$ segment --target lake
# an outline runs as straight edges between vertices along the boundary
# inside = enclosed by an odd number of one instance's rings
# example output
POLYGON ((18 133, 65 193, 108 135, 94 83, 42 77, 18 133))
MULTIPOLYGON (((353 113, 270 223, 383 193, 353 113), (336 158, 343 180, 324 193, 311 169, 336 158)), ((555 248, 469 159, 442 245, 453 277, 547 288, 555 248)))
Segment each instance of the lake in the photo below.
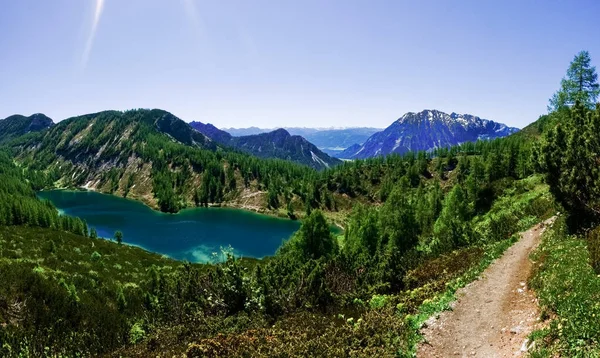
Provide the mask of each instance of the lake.
POLYGON ((51 201, 62 213, 84 219, 90 228, 95 228, 100 237, 112 238, 117 230, 122 231, 124 243, 136 245, 153 252, 164 254, 176 259, 198 262, 208 262, 214 252, 219 252, 221 247, 232 246, 236 255, 259 258, 274 254, 283 241, 289 238, 301 225, 298 221, 271 217, 238 209, 224 208, 200 208, 186 209, 176 214, 167 214, 153 210, 140 202, 111 195, 88 191, 53 190, 38 192, 38 197, 51 201))

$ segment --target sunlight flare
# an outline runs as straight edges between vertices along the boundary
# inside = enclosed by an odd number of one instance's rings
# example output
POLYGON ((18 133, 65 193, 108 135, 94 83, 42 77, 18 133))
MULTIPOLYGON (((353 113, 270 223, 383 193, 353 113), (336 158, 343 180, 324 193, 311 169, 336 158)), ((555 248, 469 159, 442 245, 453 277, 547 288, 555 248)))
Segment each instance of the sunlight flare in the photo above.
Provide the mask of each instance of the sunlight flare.
POLYGON ((82 59, 82 68, 86 69, 85 68, 88 62, 91 51, 99 22, 101 17, 104 5, 104 0, 95 0, 96 4, 95 5, 94 15, 91 30, 89 34, 83 54, 82 59))

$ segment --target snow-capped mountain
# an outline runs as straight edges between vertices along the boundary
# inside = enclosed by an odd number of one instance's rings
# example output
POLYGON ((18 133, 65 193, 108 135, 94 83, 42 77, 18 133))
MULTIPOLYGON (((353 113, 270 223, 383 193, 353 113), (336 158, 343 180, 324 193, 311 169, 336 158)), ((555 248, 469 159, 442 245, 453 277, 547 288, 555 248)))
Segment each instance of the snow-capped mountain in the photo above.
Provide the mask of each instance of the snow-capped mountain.
POLYGON ((436 148, 447 147, 470 141, 476 141, 480 139, 490 139, 502 137, 515 133, 518 129, 499 123, 468 114, 446 113, 435 110, 425 110, 418 113, 408 112, 384 130, 374 134, 366 140, 364 144, 350 147, 337 157, 349 159, 361 159, 378 156, 383 156, 393 153, 401 154, 410 151, 432 150, 436 148))

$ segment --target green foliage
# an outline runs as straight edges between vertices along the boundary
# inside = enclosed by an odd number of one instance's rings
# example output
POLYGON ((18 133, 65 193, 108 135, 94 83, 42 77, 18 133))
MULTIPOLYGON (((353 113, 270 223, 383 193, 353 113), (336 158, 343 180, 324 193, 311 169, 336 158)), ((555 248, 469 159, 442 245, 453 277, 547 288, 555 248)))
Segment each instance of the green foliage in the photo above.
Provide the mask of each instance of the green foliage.
POLYGON ((102 255, 96 251, 94 251, 91 255, 91 261, 94 262, 95 262, 99 261, 102 257, 102 255))
POLYGON ((600 298, 600 279, 590 264, 588 251, 585 240, 576 236, 568 236, 564 217, 560 217, 548 231, 544 234, 542 243, 535 254, 536 268, 531 284, 539 298, 542 309, 543 315, 552 317, 546 331, 537 333, 536 354, 550 356, 589 357, 598 356, 600 352, 600 319, 600 307, 597 303, 600 298))
POLYGON ((380 235, 379 214, 377 209, 375 208, 358 205, 354 210, 348 221, 345 232, 345 243, 344 250, 352 256, 357 257, 364 254, 370 257, 375 255, 380 246, 380 235))
POLYGON ((52 125, 52 120, 44 115, 39 113, 28 117, 20 115, 14 115, 4 119, 5 120, 0 120, 0 144, 13 140, 22 136, 25 136, 29 138, 33 137, 37 137, 39 131, 43 131, 52 125))
POLYGON ((555 197, 570 213, 571 224, 576 225, 597 221, 600 211, 600 170, 598 170, 598 164, 600 149, 600 105, 593 111, 589 110, 582 104, 578 102, 570 109, 565 109, 560 112, 559 124, 547 131, 542 145, 543 163, 547 173, 547 181, 555 197))
POLYGON ((578 102, 589 109, 593 108, 600 93, 600 87, 598 83, 598 77, 594 66, 591 66, 591 59, 588 51, 581 51, 575 56, 568 69, 566 77, 562 79, 560 90, 556 92, 550 100, 548 108, 549 112, 558 110, 573 105, 578 102))
POLYGON ((31 184, 27 181, 27 176, 31 175, 35 177, 35 172, 31 174, 14 165, 8 154, 0 150, 0 225, 24 225, 41 227, 72 232, 82 235, 87 235, 87 225, 83 220, 69 216, 59 214, 55 207, 50 202, 43 202, 37 199, 31 184))
POLYGON ((116 249, 116 245, 106 240, 96 240, 92 242, 86 237, 49 229, 18 226, 0 226, 0 274, 2 281, 0 288, 0 347, 10 346, 11 353, 0 349, 2 357, 35 356, 94 356, 101 352, 110 352, 128 343, 129 321, 143 316, 143 289, 147 277, 146 268, 153 264, 164 266, 179 264, 138 248, 126 246, 116 249), (42 249, 49 240, 55 242, 54 252, 42 249), (87 258, 95 256, 102 257, 101 261, 93 262, 95 270, 90 270, 92 264, 87 258), (124 307, 119 304, 119 296, 124 297, 127 303, 124 307), (129 269, 126 270, 115 269, 116 263, 129 269), (21 252, 22 259, 14 255, 17 251, 21 252))
POLYGON ((415 215, 415 207, 414 202, 408 187, 408 179, 403 179, 397 187, 392 192, 382 208, 380 215, 381 241, 382 245, 387 245, 390 252, 396 255, 402 255, 416 245, 418 239, 419 227, 415 215))
POLYGON ((370 308, 375 309, 380 309, 384 307, 388 304, 388 297, 384 295, 374 295, 369 302, 369 304, 370 308))
POLYGON ((471 231, 470 224, 468 220, 470 217, 464 192, 460 185, 456 185, 444 200, 443 208, 439 217, 435 223, 434 230, 434 234, 439 246, 436 250, 439 252, 439 250, 445 251, 450 249, 467 245, 471 237, 471 231))
POLYGON ((129 343, 132 344, 136 344, 140 342, 146 337, 146 333, 141 322, 136 322, 131 328, 129 332, 129 343))
POLYGON ((587 242, 587 246, 589 254, 589 259, 590 264, 597 273, 600 274, 600 226, 588 232, 586 236, 587 242))
POLYGON ((38 236, 11 234, 11 246, 0 246, 0 256, 5 256, 12 297, 31 294, 19 280, 31 276, 49 285, 40 287, 35 296, 43 319, 39 332, 10 323, 0 300, 0 324, 8 322, 9 330, 0 330, 0 343, 31 342, 27 350, 50 345, 54 351, 76 355, 171 356, 186 353, 191 356, 295 356, 308 353, 317 356, 398 356, 410 351, 415 318, 448 299, 447 291, 465 284, 473 269, 511 243, 507 238, 519 227, 548 213, 544 186, 522 179, 535 171, 531 144, 518 138, 472 143, 428 153, 413 153, 349 162, 321 172, 281 161, 259 160, 225 148, 212 147, 184 129, 164 111, 107 112, 63 121, 42 136, 40 145, 19 152, 28 175, 60 163, 62 167, 43 171, 51 180, 35 180, 43 186, 60 178, 74 185, 88 182, 78 166, 85 165, 85 173, 112 166, 101 179, 102 189, 135 195, 141 171, 133 177, 130 163, 137 161, 139 170, 149 162, 153 193, 162 211, 177 211, 191 201, 200 206, 235 199, 241 190, 266 194, 259 200, 275 209, 285 203, 289 212, 304 205, 308 214, 298 232, 272 257, 261 260, 236 259, 229 249, 211 265, 176 263, 134 248, 50 230, 38 236), (355 206, 340 244, 332 234, 325 214, 355 206), (38 240, 49 240, 56 245, 37 245, 38 240), (20 266, 26 264, 27 275, 21 276, 20 266), (437 164, 441 175, 431 174, 437 164), (516 197, 519 205, 506 204, 516 197), (486 237, 490 231, 499 235, 486 237), (519 215, 526 219, 513 221, 519 215))
POLYGON ((322 257, 329 257, 337 253, 338 249, 337 241, 332 235, 330 227, 321 211, 315 210, 304 220, 297 234, 287 244, 292 252, 299 255, 306 260, 311 259, 318 259, 322 257))
POLYGON ((114 235, 114 239, 118 244, 122 244, 123 236, 123 235, 121 231, 117 230, 114 235))

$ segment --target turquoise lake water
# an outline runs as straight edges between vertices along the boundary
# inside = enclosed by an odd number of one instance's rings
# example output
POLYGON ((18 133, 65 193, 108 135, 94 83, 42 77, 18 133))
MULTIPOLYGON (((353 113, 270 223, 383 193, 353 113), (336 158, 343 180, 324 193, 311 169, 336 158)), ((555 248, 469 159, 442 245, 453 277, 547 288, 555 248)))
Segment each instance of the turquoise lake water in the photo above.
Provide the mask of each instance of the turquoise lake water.
POLYGON ((49 200, 64 214, 80 217, 85 220, 90 228, 94 227, 100 237, 112 238, 117 230, 123 231, 123 242, 142 247, 147 250, 166 255, 176 259, 198 262, 207 262, 211 257, 213 252, 219 252, 221 247, 232 246, 235 254, 240 256, 260 258, 274 254, 283 241, 288 239, 300 226, 300 222, 270 217, 238 209, 222 208, 200 208, 186 209, 176 214, 167 214, 156 211, 139 202, 110 195, 86 191, 52 190, 37 193, 40 198, 49 200))

